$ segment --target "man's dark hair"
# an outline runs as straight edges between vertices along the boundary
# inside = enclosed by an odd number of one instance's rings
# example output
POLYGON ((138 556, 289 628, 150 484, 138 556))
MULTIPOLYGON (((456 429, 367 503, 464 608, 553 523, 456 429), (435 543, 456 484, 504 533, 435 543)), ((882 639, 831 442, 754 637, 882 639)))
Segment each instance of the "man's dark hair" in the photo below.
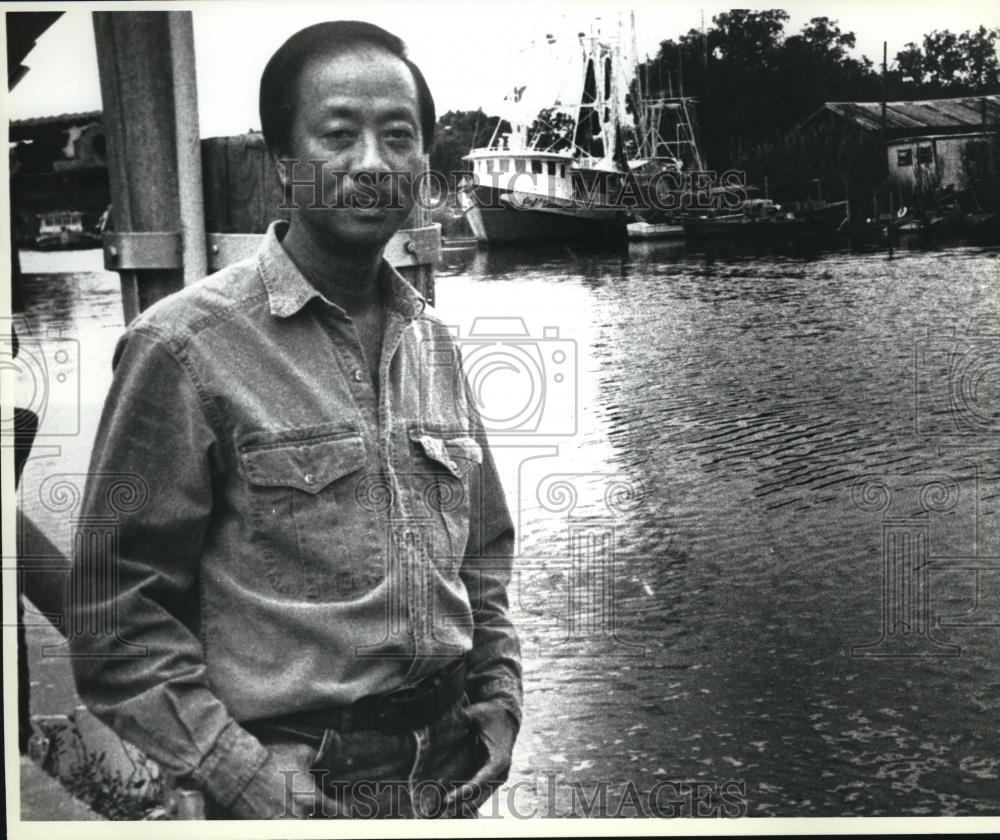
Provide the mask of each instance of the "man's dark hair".
POLYGON ((357 47, 374 47, 384 49, 404 62, 412 74, 416 85, 420 115, 423 150, 428 152, 432 145, 436 118, 433 98, 421 71, 407 56, 405 43, 398 37, 373 24, 360 21, 330 21, 309 26, 292 35, 274 54, 268 62, 261 77, 259 108, 263 136, 268 149, 273 152, 286 150, 294 114, 295 89, 302 70, 310 59, 323 55, 335 55, 357 47))

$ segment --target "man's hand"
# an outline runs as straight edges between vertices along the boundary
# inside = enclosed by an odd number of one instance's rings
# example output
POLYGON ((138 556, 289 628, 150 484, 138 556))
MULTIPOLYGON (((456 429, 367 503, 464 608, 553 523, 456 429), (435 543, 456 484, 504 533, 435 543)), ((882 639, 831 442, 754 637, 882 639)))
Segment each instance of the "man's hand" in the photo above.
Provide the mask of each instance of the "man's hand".
POLYGON ((304 744, 278 743, 269 746, 270 756, 230 808, 234 816, 241 819, 285 819, 330 818, 340 816, 338 805, 320 790, 309 770, 316 757, 316 750, 304 744))
POLYGON ((448 795, 445 800, 446 811, 457 804, 462 811, 475 812, 507 779, 511 768, 512 754, 518 730, 517 724, 512 714, 499 701, 486 701, 468 706, 467 711, 477 731, 478 739, 486 755, 486 761, 473 778, 462 784, 448 795))

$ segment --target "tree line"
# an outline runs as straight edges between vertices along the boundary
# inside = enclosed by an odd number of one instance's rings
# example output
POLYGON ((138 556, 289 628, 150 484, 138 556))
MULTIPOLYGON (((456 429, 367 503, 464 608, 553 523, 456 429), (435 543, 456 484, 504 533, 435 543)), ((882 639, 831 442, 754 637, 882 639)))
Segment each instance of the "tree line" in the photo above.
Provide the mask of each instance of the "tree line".
POLYGON ((867 57, 855 58, 849 53, 856 45, 855 33, 842 31, 837 21, 824 16, 810 19, 798 33, 787 34, 784 27, 790 16, 782 10, 732 10, 713 16, 711 27, 662 41, 658 55, 639 68, 639 74, 661 91, 678 93, 681 83, 686 94, 697 97, 703 150, 714 169, 733 165, 741 147, 782 137, 828 101, 900 100, 1000 93, 1000 64, 996 50, 1000 29, 983 28, 958 34, 945 30, 926 34, 921 44, 907 43, 888 63, 887 71, 867 57))
MULTIPOLYGON (((826 16, 812 18, 796 33, 785 32, 789 14, 782 10, 733 10, 715 15, 706 30, 692 29, 675 39, 662 40, 657 55, 640 64, 635 75, 644 95, 684 95, 696 98, 697 139, 710 168, 720 170, 739 165, 753 169, 783 160, 790 165, 789 150, 797 155, 796 172, 824 161, 827 172, 850 156, 850 149, 815 147, 820 138, 796 131, 801 123, 827 101, 853 101, 900 100, 1000 93, 999 30, 983 27, 957 34, 944 29, 925 35, 921 43, 908 43, 888 61, 887 71, 867 57, 852 56, 857 36, 826 16)), ((467 168, 460 159, 472 148, 488 144, 499 120, 481 111, 449 111, 439 119, 432 166, 448 173, 467 168)), ((547 132, 546 143, 569 134, 571 127, 554 125, 551 111, 536 122, 536 130, 547 132)))

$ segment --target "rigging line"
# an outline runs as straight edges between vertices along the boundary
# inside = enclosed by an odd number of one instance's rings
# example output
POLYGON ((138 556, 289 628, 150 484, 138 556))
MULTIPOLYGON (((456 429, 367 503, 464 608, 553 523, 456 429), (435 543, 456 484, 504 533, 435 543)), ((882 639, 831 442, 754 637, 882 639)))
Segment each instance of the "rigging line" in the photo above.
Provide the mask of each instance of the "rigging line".
POLYGON ((476 146, 476 141, 478 134, 480 119, 483 114, 482 108, 477 110, 476 121, 474 126, 474 130, 472 134, 471 140, 470 153, 476 146))

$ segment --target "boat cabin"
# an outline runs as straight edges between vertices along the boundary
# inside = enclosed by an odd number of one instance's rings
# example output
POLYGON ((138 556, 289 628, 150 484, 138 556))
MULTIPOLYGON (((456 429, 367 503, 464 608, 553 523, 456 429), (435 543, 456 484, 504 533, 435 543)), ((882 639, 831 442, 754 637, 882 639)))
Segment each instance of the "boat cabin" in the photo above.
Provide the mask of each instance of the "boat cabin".
POLYGON ((571 200, 574 194, 573 181, 571 174, 572 155, 563 153, 527 151, 514 152, 504 149, 475 149, 463 159, 472 162, 473 174, 478 184, 493 187, 502 191, 534 194, 550 198, 571 200))
POLYGON ((82 212, 76 211, 58 211, 39 214, 39 236, 50 235, 58 235, 64 231, 71 232, 83 232, 82 212))

